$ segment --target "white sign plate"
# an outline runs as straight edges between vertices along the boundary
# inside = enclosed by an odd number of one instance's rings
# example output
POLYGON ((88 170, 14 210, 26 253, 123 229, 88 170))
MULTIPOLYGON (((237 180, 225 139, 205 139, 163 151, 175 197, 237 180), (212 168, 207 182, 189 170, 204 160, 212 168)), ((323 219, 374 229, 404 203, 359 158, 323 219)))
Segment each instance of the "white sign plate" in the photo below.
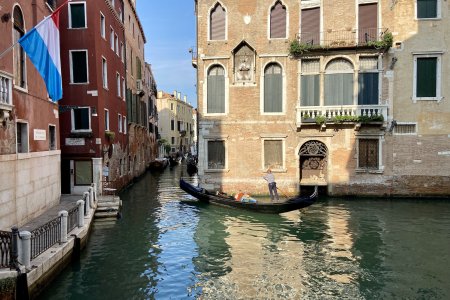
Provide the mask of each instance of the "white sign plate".
POLYGON ((65 143, 65 145, 70 146, 84 146, 85 144, 85 139, 83 138, 66 138, 65 143))
POLYGON ((34 129, 34 140, 39 141, 39 140, 41 141, 45 141, 46 139, 46 130, 38 129, 34 129))

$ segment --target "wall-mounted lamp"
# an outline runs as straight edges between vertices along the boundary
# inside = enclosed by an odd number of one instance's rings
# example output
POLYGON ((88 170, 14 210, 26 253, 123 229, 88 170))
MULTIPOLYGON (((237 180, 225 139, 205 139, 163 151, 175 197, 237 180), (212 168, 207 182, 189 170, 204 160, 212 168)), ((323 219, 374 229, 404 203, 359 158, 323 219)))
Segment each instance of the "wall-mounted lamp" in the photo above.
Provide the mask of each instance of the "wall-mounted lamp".
POLYGON ((397 57, 393 57, 390 64, 389 68, 392 70, 394 67, 394 66, 398 59, 397 57))
POLYGON ((11 15, 10 13, 6 13, 1 16, 1 21, 4 23, 8 22, 10 20, 11 16, 11 15))

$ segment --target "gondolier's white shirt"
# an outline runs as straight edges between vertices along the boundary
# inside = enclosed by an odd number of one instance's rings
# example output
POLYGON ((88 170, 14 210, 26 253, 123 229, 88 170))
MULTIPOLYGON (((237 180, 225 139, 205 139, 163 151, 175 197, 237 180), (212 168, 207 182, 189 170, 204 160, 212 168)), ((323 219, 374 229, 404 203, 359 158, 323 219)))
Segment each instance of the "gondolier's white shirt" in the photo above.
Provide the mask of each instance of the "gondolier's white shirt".
POLYGON ((269 184, 275 182, 275 178, 273 174, 271 173, 268 174, 263 177, 269 184))

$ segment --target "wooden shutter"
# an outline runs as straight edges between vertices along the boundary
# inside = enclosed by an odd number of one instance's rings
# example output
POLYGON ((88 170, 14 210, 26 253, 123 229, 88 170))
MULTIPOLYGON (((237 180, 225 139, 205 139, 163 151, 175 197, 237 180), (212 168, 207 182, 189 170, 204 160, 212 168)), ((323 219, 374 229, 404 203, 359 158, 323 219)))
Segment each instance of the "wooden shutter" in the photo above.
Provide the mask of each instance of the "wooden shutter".
POLYGON ((378 143, 379 143, 378 139, 359 139, 359 150, 358 148, 359 153, 358 162, 359 168, 376 169, 378 169, 378 143))
POLYGON ((218 4, 211 12, 210 21, 210 40, 225 40, 225 29, 226 13, 224 8, 218 4))
POLYGON ((270 19, 270 38, 286 38, 286 8, 279 2, 278 1, 272 9, 271 8, 270 19))
POLYGON ((301 41, 304 43, 309 43, 315 45, 320 45, 320 9, 318 6, 317 8, 307 9, 302 10, 301 15, 301 41))
POLYGON ((82 28, 86 27, 85 18, 85 11, 84 4, 70 4, 71 12, 71 28, 82 28))
POLYGON ((370 4, 359 5, 359 43, 364 44, 370 41, 375 41, 378 39, 377 18, 377 3, 372 3, 370 4))
POLYGON ((437 18, 437 1, 439 0, 417 0, 417 18, 437 18))
POLYGON ((423 58, 417 58, 417 69, 416 97, 436 97, 437 75, 437 57, 425 57, 423 58))

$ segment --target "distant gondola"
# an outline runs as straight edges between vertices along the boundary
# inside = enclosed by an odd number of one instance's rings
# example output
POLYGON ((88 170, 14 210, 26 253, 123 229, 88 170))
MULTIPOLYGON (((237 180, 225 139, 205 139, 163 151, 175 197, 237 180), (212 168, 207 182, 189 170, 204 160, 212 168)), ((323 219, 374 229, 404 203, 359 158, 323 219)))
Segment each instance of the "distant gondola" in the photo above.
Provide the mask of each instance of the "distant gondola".
POLYGON ((189 194, 204 202, 216 205, 243 209, 256 212, 277 214, 299 209, 312 205, 316 201, 318 194, 318 187, 316 186, 313 193, 309 196, 300 196, 291 198, 283 202, 267 203, 258 203, 260 202, 253 203, 237 201, 233 197, 225 195, 217 195, 202 188, 194 186, 190 184, 182 179, 180 179, 180 188, 189 194))

